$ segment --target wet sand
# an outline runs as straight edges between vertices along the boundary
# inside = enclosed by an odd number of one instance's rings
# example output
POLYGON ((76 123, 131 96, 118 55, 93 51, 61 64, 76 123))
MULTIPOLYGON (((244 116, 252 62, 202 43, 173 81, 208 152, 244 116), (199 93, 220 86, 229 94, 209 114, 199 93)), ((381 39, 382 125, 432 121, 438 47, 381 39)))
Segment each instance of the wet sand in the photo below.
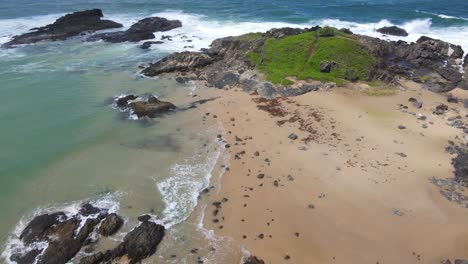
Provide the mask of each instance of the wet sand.
MULTIPOLYGON (((432 177, 444 179, 453 177, 452 155, 445 151, 449 140, 465 145, 464 131, 447 125, 447 118, 458 114, 466 120, 467 110, 462 104, 447 103, 446 96, 427 92, 411 81, 402 84, 406 89, 391 96, 370 96, 351 88, 336 88, 329 91, 311 92, 298 97, 266 101, 238 90, 215 91, 221 98, 204 106, 212 118, 218 118, 224 125, 227 150, 230 154, 230 164, 216 188, 203 198, 207 204, 204 224, 218 235, 230 237, 241 242, 250 253, 270 263, 439 263, 447 259, 468 258, 468 234, 465 227, 468 220, 468 209, 445 198, 431 181, 432 177), (444 115, 439 116, 432 114, 434 107, 441 103, 447 104, 450 110, 444 115), (424 103, 421 109, 415 108, 408 100, 411 96, 424 103), (422 115, 426 116, 427 120, 417 120, 422 115)), ((456 96, 466 96, 466 91, 455 91, 456 96)))

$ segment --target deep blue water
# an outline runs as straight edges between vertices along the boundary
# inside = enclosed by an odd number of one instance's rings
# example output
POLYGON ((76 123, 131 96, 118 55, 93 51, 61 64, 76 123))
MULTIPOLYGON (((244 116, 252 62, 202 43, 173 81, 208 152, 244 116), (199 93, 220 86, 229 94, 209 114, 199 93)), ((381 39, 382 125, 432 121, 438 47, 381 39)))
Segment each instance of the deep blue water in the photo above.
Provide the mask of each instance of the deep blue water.
POLYGON ((237 0, 164 0, 155 1, 149 0, 100 0, 94 1, 80 0, 63 1, 59 0, 0 0, 0 18, 14 18, 27 16, 69 12, 92 7, 101 8, 108 13, 146 13, 151 14, 169 9, 206 15, 214 19, 227 19, 237 21, 278 21, 299 23, 314 20, 327 18, 358 22, 376 22, 382 19, 387 19, 397 24, 418 18, 431 18, 434 26, 440 27, 458 25, 468 25, 468 1, 464 0, 314 0, 310 1, 304 0, 294 0, 290 1, 272 0, 243 1, 237 0), (438 17, 438 15, 450 16, 455 17, 450 19, 438 17))

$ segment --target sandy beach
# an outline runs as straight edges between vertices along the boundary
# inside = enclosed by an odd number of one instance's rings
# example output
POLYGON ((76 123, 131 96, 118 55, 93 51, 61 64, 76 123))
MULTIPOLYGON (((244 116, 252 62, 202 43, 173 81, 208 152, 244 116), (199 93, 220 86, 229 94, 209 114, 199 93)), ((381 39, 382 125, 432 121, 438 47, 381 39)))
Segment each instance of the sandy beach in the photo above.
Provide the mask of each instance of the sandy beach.
MULTIPOLYGON (((370 96, 362 91, 363 85, 307 93, 297 97, 268 100, 235 89, 215 91, 222 97, 206 105, 207 112, 222 121, 230 159, 229 167, 221 179, 219 188, 205 196, 206 208, 205 225, 219 235, 231 237, 242 243, 249 252, 270 263, 440 263, 446 259, 467 258, 468 240, 464 228, 468 219, 468 211, 463 205, 449 200, 441 194, 441 188, 433 184, 433 179, 447 179, 453 177, 452 155, 445 151, 449 141, 464 145, 463 131, 447 125, 449 117, 459 115, 466 119, 467 110, 462 103, 447 103, 447 97, 421 89, 418 84, 407 81, 390 96, 370 96), (442 103, 450 105, 445 115, 433 115, 433 108, 442 103), (423 103, 419 109, 407 100, 412 97, 423 103)), ((453 94, 461 98, 467 95, 466 91, 453 90, 453 94)), ((464 188, 458 187, 457 192, 465 193, 464 188)))

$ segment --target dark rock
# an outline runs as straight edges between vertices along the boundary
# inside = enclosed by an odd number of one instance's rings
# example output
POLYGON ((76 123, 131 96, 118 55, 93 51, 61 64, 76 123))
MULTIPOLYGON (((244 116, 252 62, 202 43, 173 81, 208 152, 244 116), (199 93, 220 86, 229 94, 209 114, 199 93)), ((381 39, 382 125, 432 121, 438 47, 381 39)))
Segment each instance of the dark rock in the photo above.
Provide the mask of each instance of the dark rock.
POLYGON ((459 182, 464 184, 468 184, 468 150, 462 149, 458 149, 458 154, 452 161, 454 168, 455 179, 459 182))
POLYGON ((319 67, 320 71, 325 73, 329 73, 336 65, 336 63, 334 62, 325 61, 321 61, 319 67))
POLYGON ((45 237, 47 232, 52 225, 59 223, 61 219, 65 217, 65 215, 62 211, 57 213, 40 215, 36 217, 30 222, 28 224, 25 228, 20 235, 20 239, 27 245, 37 241, 43 240, 45 237))
POLYGON ((127 255, 131 264, 139 263, 142 260, 150 256, 156 252, 157 247, 165 235, 165 230, 164 226, 152 222, 148 220, 143 222, 124 237, 123 242, 113 249, 97 253, 93 255, 82 258, 79 263, 82 264, 94 264, 110 262, 115 259, 127 255))
POLYGON ((397 127, 401 130, 406 129, 406 127, 402 125, 400 125, 397 127))
POLYGON ((151 220, 151 216, 147 215, 142 215, 137 218, 139 220, 137 221, 144 222, 149 222, 147 221, 151 220))
POLYGON ((32 249, 32 250, 28 252, 24 255, 19 254, 19 253, 11 255, 10 258, 10 260, 15 262, 18 264, 30 264, 35 263, 36 259, 36 258, 42 251, 43 250, 36 249, 32 249))
POLYGON ((457 103, 459 102, 458 98, 454 97, 453 95, 449 94, 447 98, 447 102, 452 103, 457 103))
POLYGON ((445 114, 446 111, 448 111, 448 106, 444 104, 439 104, 441 105, 436 106, 435 110, 432 112, 437 115, 441 115, 445 114))
POLYGON ((287 137, 292 140, 295 140, 299 137, 294 133, 292 133, 287 137))
POLYGON ((190 80, 190 78, 186 77, 176 77, 175 79, 178 83, 183 84, 185 84, 189 82, 190 80))
POLYGON ((117 99, 116 104, 119 107, 124 108, 128 106, 128 101, 137 99, 139 97, 132 94, 128 95, 121 97, 117 99))
POLYGON ((468 264, 468 260, 466 260, 456 259, 454 262, 454 264, 468 264))
POLYGON ((98 214, 102 212, 103 212, 102 209, 95 207, 92 205, 88 203, 87 203, 83 205, 79 211, 79 215, 80 214, 84 216, 88 216, 98 214))
POLYGON ((115 32, 105 33, 94 35, 87 39, 90 41, 103 40, 107 42, 117 43, 122 42, 137 42, 142 40, 153 39, 155 38, 154 32, 158 32, 171 30, 182 26, 182 23, 178 20, 169 20, 164 18, 158 17, 149 17, 141 20, 131 26, 128 30, 115 32))
POLYGON ((134 115, 135 113, 138 117, 139 118, 144 117, 148 117, 152 118, 156 117, 156 116, 167 112, 176 108, 176 107, 173 103, 161 101, 154 97, 150 97, 147 102, 143 101, 139 101, 130 103, 130 107, 132 108, 134 115))
POLYGON ((406 30, 395 26, 391 26, 389 27, 384 27, 377 29, 377 32, 388 35, 399 36, 405 36, 405 37, 409 35, 406 30))
POLYGON ((203 67, 214 62, 214 59, 208 55, 203 53, 191 52, 181 52, 179 53, 174 53, 151 65, 142 71, 142 74, 149 76, 156 76, 162 73, 179 72, 184 72, 198 68, 203 67))
POLYGON ((103 221, 97 230, 100 235, 105 236, 110 236, 116 233, 124 223, 123 219, 121 217, 114 213, 112 213, 107 216, 103 221))
POLYGON ((35 29, 31 32, 16 36, 9 42, 6 43, 1 47, 10 48, 16 45, 35 43, 41 41, 53 41, 64 40, 68 38, 80 35, 83 32, 95 31, 99 30, 122 27, 121 24, 108 20, 102 20, 103 14, 100 9, 92 9, 94 10, 89 10, 72 13, 59 18, 52 24, 35 29))
POLYGON ((225 87, 237 85, 239 82, 239 75, 236 74, 232 72, 221 72, 217 74, 216 75, 213 83, 216 88, 225 88, 225 87))
POLYGON ((162 44, 165 42, 161 41, 147 41, 143 43, 140 47, 140 48, 144 49, 148 49, 152 46, 150 45, 157 44, 162 44))
POLYGON ((412 97, 408 99, 409 103, 410 101, 414 107, 420 109, 418 108, 422 108, 422 102, 417 102, 419 101, 415 98, 412 97))
POLYGON ((264 261, 260 259, 255 256, 251 256, 245 260, 244 263, 245 264, 265 264, 265 262, 264 261))

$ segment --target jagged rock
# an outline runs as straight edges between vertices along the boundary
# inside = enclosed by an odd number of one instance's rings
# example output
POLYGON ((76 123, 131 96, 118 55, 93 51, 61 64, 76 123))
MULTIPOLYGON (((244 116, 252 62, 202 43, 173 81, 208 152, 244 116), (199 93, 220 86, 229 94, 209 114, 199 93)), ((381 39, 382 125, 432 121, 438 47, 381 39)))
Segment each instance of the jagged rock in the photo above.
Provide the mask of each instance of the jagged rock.
POLYGON ((213 58, 207 54, 203 53, 191 52, 181 52, 179 53, 174 53, 151 65, 142 71, 142 74, 149 76, 154 76, 158 75, 162 73, 179 72, 184 72, 195 69, 199 67, 203 67, 214 62, 213 58))
POLYGON ((220 89, 223 88, 236 85, 239 84, 239 75, 236 74, 232 72, 219 72, 214 76, 213 80, 212 80, 215 87, 220 89))
POLYGON ((176 108, 176 107, 173 103, 161 101, 154 97, 151 98, 154 98, 150 101, 144 102, 146 101, 139 101, 130 103, 130 106, 133 110, 134 114, 135 114, 140 118, 146 116, 152 118, 153 118, 158 115, 169 111, 176 108))
POLYGON ((245 264, 265 264, 265 262, 264 261, 260 259, 255 256, 251 256, 245 260, 244 263, 245 264))
POLYGON ((103 221, 97 230, 100 235, 105 236, 110 236, 116 233, 124 223, 123 219, 121 217, 114 213, 112 213, 107 216, 103 221))
POLYGON ((31 242, 39 241, 45 238, 46 233, 49 228, 53 225, 59 223, 61 219, 65 217, 65 213, 61 212, 50 214, 46 214, 35 217, 31 222, 29 222, 25 229, 24 229, 20 235, 20 239, 27 245, 33 243, 31 242))
POLYGON ((415 43, 409 44, 403 41, 391 42, 365 36, 358 36, 359 41, 377 58, 379 62, 374 69, 371 76, 378 79, 382 76, 402 76, 419 82, 423 82, 424 87, 434 92, 447 92, 457 87, 463 81, 462 75, 457 69, 460 65, 464 53, 461 47, 439 40, 426 37, 422 37, 415 43))
POLYGON ((151 39, 155 38, 154 32, 168 31, 182 26, 182 23, 178 20, 169 20, 165 18, 157 17, 149 17, 141 20, 131 26, 128 30, 115 32, 105 33, 94 35, 87 39, 90 41, 103 40, 107 42, 117 43, 122 42, 137 42, 142 40, 151 39))
POLYGON ((34 263, 38 264, 61 263, 66 263, 71 260, 88 241, 88 238, 95 228, 107 215, 107 211, 100 208, 95 207, 90 204, 84 204, 76 215, 68 216, 61 212, 41 215, 34 218, 21 233, 20 239, 26 247, 35 242, 47 242, 46 248, 39 248, 29 247, 29 250, 23 254, 12 254, 9 259, 18 263, 30 264, 34 263))
POLYGON ((121 108, 124 108, 128 106, 128 102, 132 100, 134 100, 138 98, 138 96, 131 94, 130 95, 122 96, 124 97, 119 97, 116 102, 116 105, 121 108))
POLYGON ((155 253, 159 244, 165 235, 165 230, 164 226, 152 222, 145 218, 146 221, 144 221, 137 227, 130 232, 124 237, 123 242, 113 249, 105 252, 100 252, 93 255, 82 258, 79 263, 82 264, 95 264, 108 262, 120 257, 127 255, 131 264, 137 263, 155 253))
POLYGON ((107 20, 102 20, 103 14, 100 9, 92 9, 94 10, 89 10, 72 13, 59 18, 52 24, 35 29, 31 32, 16 36, 9 42, 6 43, 1 47, 10 48, 16 45, 35 43, 41 41, 53 41, 64 40, 68 38, 73 37, 85 32, 122 27, 122 25, 113 21, 107 20))
POLYGON ((149 49, 153 44, 157 45, 155 44, 162 44, 165 42, 161 41, 147 41, 143 43, 140 47, 140 48, 145 49, 149 49))
POLYGON ((377 29, 377 32, 388 35, 399 36, 405 36, 405 37, 409 35, 405 29, 397 27, 398 26, 392 26, 388 27, 384 27, 377 29))

